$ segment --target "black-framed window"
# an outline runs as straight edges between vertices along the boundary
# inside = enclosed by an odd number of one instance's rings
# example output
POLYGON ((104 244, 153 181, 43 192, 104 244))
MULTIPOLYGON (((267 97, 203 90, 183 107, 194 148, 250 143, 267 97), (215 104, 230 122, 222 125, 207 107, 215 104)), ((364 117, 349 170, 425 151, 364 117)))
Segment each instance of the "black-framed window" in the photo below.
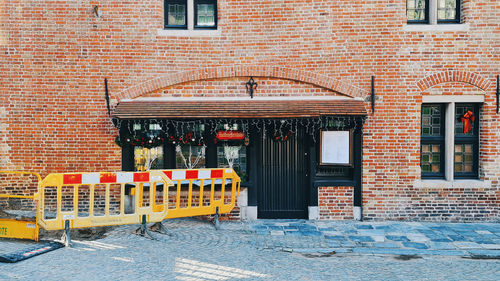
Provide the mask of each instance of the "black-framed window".
POLYGON ((437 2, 437 22, 440 23, 459 23, 460 21, 460 0, 436 0, 437 2))
POLYGON ((429 0, 407 0, 406 2, 406 6, 407 22, 410 23, 429 23, 429 0))
POLYGON ((176 28, 187 29, 187 0, 165 0, 164 4, 165 24, 165 28, 176 28))
POLYGON ((213 29, 217 27, 217 0, 194 0, 194 27, 198 29, 200 28, 213 29))
POLYGON ((445 156, 445 104, 426 104, 422 105, 421 124, 421 155, 420 159, 421 164, 422 178, 444 178, 445 156))
POLYGON ((454 154, 454 177, 459 179, 462 178, 478 178, 479 152, 479 104, 463 104, 457 103, 455 106, 455 124, 454 128, 455 133, 454 154))

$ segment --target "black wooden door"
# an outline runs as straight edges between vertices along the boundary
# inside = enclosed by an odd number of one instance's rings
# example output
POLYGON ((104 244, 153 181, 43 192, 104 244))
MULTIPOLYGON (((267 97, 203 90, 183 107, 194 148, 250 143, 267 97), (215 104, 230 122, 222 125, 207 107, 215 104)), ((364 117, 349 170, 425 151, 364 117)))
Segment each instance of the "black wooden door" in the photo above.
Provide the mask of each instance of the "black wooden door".
POLYGON ((309 185, 308 174, 308 155, 306 155, 306 147, 303 133, 299 133, 296 137, 292 137, 288 140, 283 142, 275 141, 269 137, 263 138, 260 146, 258 158, 259 170, 257 183, 258 195, 258 218, 307 218, 308 196, 309 185))

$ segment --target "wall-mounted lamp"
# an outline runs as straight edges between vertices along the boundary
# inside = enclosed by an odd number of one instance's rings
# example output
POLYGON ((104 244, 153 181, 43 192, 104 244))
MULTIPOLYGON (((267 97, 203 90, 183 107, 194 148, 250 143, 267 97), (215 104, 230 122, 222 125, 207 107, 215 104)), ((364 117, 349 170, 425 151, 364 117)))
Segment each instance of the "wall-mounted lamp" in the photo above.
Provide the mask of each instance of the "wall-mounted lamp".
POLYGON ((93 8, 93 12, 95 17, 100 18, 102 16, 102 12, 99 8, 98 6, 94 6, 93 8))
POLYGON ((256 89, 257 89, 258 85, 254 80, 252 76, 249 81, 245 84, 246 86, 247 91, 250 95, 252 99, 253 98, 253 94, 256 89))

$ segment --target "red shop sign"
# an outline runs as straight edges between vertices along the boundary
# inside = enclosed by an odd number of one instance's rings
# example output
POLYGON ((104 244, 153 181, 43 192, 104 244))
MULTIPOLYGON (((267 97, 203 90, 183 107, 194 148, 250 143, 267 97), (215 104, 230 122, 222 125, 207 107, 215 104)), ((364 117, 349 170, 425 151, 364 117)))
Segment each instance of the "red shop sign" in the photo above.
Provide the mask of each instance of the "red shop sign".
POLYGON ((219 140, 241 140, 245 139, 245 135, 243 132, 239 131, 234 131, 224 130, 220 130, 222 131, 218 131, 216 137, 219 140))

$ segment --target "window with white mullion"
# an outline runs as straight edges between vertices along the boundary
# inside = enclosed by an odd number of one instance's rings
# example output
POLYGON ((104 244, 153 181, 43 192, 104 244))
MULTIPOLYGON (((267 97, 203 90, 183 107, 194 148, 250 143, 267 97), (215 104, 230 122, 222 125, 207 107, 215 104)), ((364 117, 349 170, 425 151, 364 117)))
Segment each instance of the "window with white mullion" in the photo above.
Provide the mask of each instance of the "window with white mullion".
POLYGON ((471 102, 467 103, 456 103, 452 101, 450 102, 435 104, 422 104, 421 125, 421 173, 422 179, 444 179, 450 181, 457 179, 477 179, 479 176, 479 124, 480 103, 471 102))
POLYGON ((428 24, 435 25, 433 24, 460 23, 461 0, 406 0, 406 5, 407 23, 412 24, 428 24))

